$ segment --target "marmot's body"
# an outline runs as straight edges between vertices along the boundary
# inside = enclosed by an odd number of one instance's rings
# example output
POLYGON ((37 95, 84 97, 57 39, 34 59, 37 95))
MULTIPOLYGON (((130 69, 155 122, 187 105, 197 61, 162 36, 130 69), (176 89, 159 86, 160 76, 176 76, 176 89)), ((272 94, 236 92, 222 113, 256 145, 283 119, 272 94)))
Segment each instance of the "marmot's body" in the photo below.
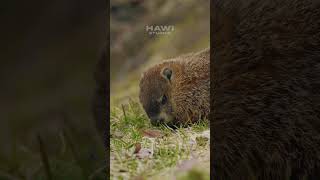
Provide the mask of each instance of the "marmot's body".
POLYGON ((140 81, 140 101, 144 108, 152 123, 160 123, 164 122, 168 124, 181 124, 198 121, 197 120, 208 118, 210 106, 209 100, 210 98, 209 92, 210 86, 210 48, 194 54, 190 54, 171 59, 160 64, 153 66, 144 73, 140 81))
POLYGON ((213 152, 211 162, 213 179, 226 180, 303 180, 320 179, 320 61, 320 6, 319 1, 313 0, 223 0, 215 0, 212 5, 212 43, 210 47, 214 49, 212 65, 213 69, 212 107, 211 127, 213 152))

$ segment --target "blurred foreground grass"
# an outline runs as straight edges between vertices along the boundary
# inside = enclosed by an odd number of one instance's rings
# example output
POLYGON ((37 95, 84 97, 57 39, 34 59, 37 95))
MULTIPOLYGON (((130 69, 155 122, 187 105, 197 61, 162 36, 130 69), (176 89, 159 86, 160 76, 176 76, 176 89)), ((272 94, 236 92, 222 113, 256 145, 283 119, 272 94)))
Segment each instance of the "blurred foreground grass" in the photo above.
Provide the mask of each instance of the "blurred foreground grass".
POLYGON ((53 145, 48 142, 45 136, 43 136, 40 132, 34 139, 35 150, 21 144, 15 144, 11 157, 7 157, 9 160, 2 159, 0 174, 0 180, 65 180, 75 179, 80 180, 106 180, 106 175, 105 171, 106 167, 105 160, 101 158, 104 153, 100 137, 94 136, 86 138, 80 137, 84 142, 82 143, 78 142, 80 134, 78 131, 68 118, 65 118, 63 127, 60 132, 56 137, 56 144, 53 146, 59 147, 53 153, 51 148, 53 145), (91 140, 90 147, 84 146, 83 144, 89 144, 89 139, 91 140))
POLYGON ((210 169, 210 160, 208 123, 204 121, 187 128, 178 128, 174 130, 164 125, 157 127, 153 127, 144 113, 140 105, 134 100, 130 100, 128 104, 122 105, 119 107, 113 107, 111 110, 110 128, 111 132, 110 146, 111 150, 110 154, 111 168, 111 179, 201 179, 209 179, 210 169))

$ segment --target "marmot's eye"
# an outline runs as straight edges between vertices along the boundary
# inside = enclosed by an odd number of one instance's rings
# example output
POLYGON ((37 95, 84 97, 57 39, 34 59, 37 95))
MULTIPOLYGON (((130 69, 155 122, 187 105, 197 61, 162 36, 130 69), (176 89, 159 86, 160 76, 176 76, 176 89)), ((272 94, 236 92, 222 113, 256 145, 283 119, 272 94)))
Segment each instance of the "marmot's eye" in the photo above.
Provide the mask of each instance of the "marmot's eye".
POLYGON ((166 95, 163 95, 161 99, 161 104, 163 105, 167 103, 167 99, 166 95))

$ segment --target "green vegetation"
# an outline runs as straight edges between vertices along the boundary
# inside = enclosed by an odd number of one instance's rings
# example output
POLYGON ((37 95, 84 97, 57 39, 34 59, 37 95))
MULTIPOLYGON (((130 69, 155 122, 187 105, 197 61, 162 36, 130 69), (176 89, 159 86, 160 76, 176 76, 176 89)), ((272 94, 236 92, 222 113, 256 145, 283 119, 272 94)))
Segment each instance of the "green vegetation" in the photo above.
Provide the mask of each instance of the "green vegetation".
POLYGON ((175 130, 164 125, 157 127, 153 127, 150 123, 139 104, 135 100, 130 100, 128 104, 117 107, 113 107, 111 111, 111 137, 110 141, 111 153, 111 179, 120 179, 135 178, 148 179, 152 177, 152 179, 162 178, 165 176, 168 178, 178 177, 180 179, 204 179, 209 179, 209 161, 210 157, 209 148, 208 125, 206 121, 200 122, 191 127, 185 128, 179 127, 175 130), (204 167, 200 169, 196 168, 200 163, 204 167))

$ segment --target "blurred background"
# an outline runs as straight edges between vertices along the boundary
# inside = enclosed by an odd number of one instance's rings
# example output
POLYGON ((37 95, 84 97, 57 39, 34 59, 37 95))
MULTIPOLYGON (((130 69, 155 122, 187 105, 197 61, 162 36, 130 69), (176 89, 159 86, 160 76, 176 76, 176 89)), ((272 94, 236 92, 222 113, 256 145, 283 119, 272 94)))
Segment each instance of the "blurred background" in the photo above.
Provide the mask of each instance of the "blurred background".
POLYGON ((101 132, 97 131, 93 114, 92 107, 96 86, 94 75, 102 52, 106 46, 107 6, 105 0, 56 0, 44 1, 40 0, 22 1, 2 0, 0 8, 0 18, 1 26, 0 30, 1 48, 0 58, 1 62, 0 69, 0 141, 1 145, 0 154, 0 179, 60 179, 105 179, 105 153, 101 136, 101 132))
POLYGON ((152 65, 160 62, 165 59, 176 57, 185 53, 196 52, 210 46, 210 0, 117 0, 110 0, 110 32, 111 36, 110 45, 110 63, 111 67, 110 71, 111 85, 111 106, 115 106, 126 103, 130 99, 138 99, 139 81, 142 72, 148 67, 152 65), (158 26, 161 30, 161 26, 174 26, 173 32, 171 29, 168 34, 149 34, 152 25, 154 31, 159 32, 156 28, 158 26))

